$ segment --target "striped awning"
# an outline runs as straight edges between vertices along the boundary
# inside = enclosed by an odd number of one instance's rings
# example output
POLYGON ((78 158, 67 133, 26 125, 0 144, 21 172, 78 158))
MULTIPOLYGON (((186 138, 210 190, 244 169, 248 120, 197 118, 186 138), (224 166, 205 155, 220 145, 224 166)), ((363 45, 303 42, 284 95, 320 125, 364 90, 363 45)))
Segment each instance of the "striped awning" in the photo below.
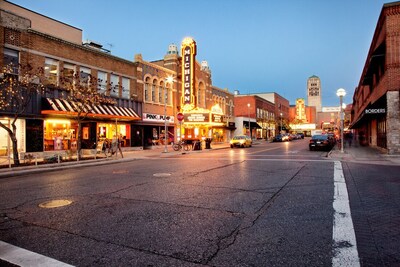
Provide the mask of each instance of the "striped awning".
POLYGON ((140 120, 140 118, 136 112, 131 108, 123 107, 119 107, 112 105, 101 104, 97 105, 93 105, 87 104, 83 106, 81 103, 78 103, 68 100, 56 98, 46 98, 42 109, 41 114, 51 115, 56 115, 77 116, 79 112, 87 112, 87 116, 93 118, 110 119, 133 120, 140 120))

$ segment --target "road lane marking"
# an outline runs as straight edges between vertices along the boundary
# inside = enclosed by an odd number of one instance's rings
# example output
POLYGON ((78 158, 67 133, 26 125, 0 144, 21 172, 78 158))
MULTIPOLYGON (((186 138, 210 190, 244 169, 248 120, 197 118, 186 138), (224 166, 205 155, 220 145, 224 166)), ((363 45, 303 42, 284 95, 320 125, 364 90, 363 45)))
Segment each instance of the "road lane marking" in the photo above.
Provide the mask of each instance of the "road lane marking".
POLYGON ((333 226, 333 252, 332 265, 333 267, 346 266, 358 267, 360 265, 354 229, 351 214, 346 183, 344 177, 342 166, 340 161, 334 161, 334 194, 333 207, 334 211, 333 226))
POLYGON ((64 267, 71 267, 72 265, 67 264, 45 256, 39 254, 7 243, 0 240, 0 258, 8 262, 22 267, 29 266, 41 266, 64 267))

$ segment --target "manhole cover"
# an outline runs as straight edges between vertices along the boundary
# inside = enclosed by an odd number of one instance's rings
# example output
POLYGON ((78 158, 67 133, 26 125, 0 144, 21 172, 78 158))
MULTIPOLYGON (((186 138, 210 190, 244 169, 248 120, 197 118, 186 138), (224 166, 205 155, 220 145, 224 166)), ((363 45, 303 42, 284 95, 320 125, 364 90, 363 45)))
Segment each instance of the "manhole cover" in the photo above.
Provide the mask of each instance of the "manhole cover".
POLYGON ((156 173, 152 175, 155 177, 168 177, 172 175, 169 173, 156 173))
POLYGON ((44 202, 40 204, 39 203, 39 207, 44 208, 55 208, 69 205, 73 202, 69 200, 52 200, 50 201, 44 202))

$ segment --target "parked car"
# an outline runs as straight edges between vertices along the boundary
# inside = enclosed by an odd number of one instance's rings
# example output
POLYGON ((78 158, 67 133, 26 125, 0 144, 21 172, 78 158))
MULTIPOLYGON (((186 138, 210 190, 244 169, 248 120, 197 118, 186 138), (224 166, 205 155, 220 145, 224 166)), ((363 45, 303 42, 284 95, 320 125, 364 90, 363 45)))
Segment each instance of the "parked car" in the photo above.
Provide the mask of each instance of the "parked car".
POLYGON ((252 140, 249 136, 243 135, 237 135, 232 138, 230 142, 230 146, 231 148, 236 147, 251 147, 252 145, 252 140))
POLYGON ((325 134, 321 134, 323 135, 313 135, 309 142, 309 149, 310 151, 317 150, 324 150, 328 151, 332 149, 333 146, 329 136, 325 134))
POLYGON ((275 142, 279 142, 290 141, 289 135, 285 134, 279 134, 275 136, 273 140, 275 142))
POLYGON ((297 133, 297 134, 299 137, 299 139, 304 139, 304 133, 297 133))

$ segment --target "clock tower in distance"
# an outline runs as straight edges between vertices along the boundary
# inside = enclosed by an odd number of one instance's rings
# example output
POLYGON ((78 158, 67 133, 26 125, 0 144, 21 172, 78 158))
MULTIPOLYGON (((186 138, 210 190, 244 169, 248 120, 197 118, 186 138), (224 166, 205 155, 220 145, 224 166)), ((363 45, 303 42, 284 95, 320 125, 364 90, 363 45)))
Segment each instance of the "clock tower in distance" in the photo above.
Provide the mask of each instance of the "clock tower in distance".
POLYGON ((309 77, 307 81, 307 98, 308 106, 312 106, 316 107, 316 112, 320 112, 322 111, 321 94, 321 83, 320 78, 314 75, 310 77, 309 77))

